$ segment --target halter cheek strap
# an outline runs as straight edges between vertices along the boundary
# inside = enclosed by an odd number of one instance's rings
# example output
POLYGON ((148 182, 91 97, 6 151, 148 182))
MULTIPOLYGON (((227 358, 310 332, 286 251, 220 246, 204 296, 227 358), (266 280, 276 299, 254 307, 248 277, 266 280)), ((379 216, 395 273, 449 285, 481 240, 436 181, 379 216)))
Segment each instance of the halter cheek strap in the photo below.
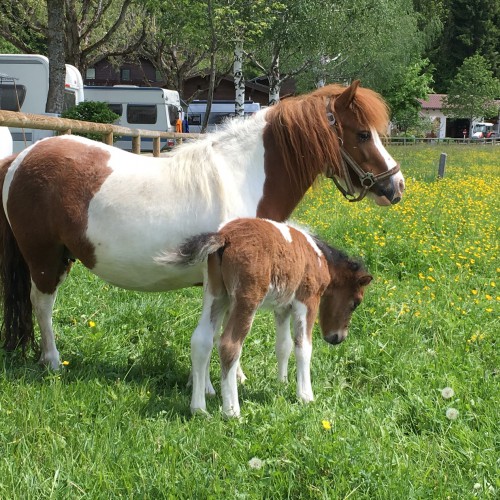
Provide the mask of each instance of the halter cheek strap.
POLYGON ((375 175, 371 172, 365 172, 345 149, 341 138, 338 133, 336 119, 331 107, 331 102, 329 99, 328 103, 326 116, 329 124, 335 132, 338 138, 340 145, 340 151, 342 158, 340 165, 340 173, 342 178, 345 182, 346 186, 345 188, 341 185, 331 168, 326 174, 327 177, 332 179, 339 190, 346 199, 350 202, 354 202, 361 201, 372 187, 376 183, 397 173, 400 169, 399 164, 385 172, 375 175), (350 167, 358 177, 362 188, 358 196, 356 198, 356 191, 351 178, 348 167, 350 167))

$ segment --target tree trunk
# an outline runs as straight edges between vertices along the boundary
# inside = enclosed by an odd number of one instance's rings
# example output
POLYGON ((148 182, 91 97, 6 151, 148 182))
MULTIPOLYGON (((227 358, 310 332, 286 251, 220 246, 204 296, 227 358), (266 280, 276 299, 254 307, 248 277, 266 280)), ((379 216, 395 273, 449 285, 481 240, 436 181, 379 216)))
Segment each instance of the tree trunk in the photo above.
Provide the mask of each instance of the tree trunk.
POLYGON ((235 114, 240 119, 244 119, 245 84, 245 81, 243 75, 243 45, 242 41, 237 41, 235 45, 233 69, 235 92, 235 114))
POLYGON ((45 111, 48 113, 55 113, 59 114, 63 112, 64 97, 65 81, 66 73, 65 62, 64 19, 64 0, 47 0, 48 22, 48 47, 49 69, 49 87, 45 111))
POLYGON ((271 106, 278 103, 280 99, 280 93, 281 81, 280 77, 279 56, 276 56, 273 61, 268 75, 269 83, 269 106, 271 106))
POLYGON ((207 9, 211 31, 210 63, 209 87, 207 94, 207 102, 206 109, 202 125, 201 126, 201 133, 205 132, 208 126, 208 122, 212 104, 215 86, 216 72, 216 56, 217 38, 213 21, 212 1, 208 0, 207 9))

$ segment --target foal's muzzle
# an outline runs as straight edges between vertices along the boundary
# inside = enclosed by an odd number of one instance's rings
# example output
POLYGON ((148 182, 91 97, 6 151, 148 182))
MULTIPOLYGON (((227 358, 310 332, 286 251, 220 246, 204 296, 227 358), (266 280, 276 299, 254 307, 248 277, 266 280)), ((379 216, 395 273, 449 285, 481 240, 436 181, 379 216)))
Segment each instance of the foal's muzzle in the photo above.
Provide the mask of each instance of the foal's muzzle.
POLYGON ((347 329, 343 330, 331 332, 328 335, 324 336, 324 340, 330 344, 335 345, 341 343, 347 336, 347 329))

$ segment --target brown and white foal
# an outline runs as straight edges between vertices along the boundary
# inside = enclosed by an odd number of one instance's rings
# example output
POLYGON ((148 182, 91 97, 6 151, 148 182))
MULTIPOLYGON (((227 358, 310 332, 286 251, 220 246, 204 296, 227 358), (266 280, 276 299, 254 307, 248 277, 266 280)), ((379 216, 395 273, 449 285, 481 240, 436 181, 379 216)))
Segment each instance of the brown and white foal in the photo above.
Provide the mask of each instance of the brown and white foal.
POLYGON ((312 348, 312 331, 319 307, 319 317, 324 339, 331 344, 338 344, 346 338, 352 313, 362 300, 365 286, 373 279, 360 263, 352 260, 339 251, 301 230, 288 225, 263 219, 236 219, 222 226, 217 233, 206 233, 189 239, 176 254, 159 257, 157 261, 186 265, 195 264, 208 257, 204 286, 203 308, 201 318, 191 340, 192 374, 193 391, 191 405, 192 412, 206 411, 205 392, 214 392, 207 372, 214 340, 228 312, 227 318, 219 343, 222 378, 221 385, 224 412, 230 416, 238 416, 240 412, 237 388, 237 378, 242 344, 251 327, 257 309, 262 306, 273 308, 277 329, 276 348, 279 380, 286 381, 289 356, 294 344, 297 366, 297 397, 306 403, 314 399, 310 378, 310 364, 312 348), (294 327, 293 343, 290 334, 290 317, 294 327))

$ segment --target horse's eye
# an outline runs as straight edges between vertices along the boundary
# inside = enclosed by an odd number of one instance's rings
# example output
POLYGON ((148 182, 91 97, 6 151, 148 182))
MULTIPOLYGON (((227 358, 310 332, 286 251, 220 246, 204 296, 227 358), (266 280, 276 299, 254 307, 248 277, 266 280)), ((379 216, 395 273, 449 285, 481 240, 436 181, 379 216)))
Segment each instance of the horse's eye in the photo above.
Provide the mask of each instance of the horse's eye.
POLYGON ((371 133, 368 131, 363 131, 358 133, 358 138, 361 142, 365 142, 371 139, 371 133))
POLYGON ((360 305, 361 301, 359 300, 354 300, 352 304, 351 309, 352 312, 355 311, 356 308, 360 305))

